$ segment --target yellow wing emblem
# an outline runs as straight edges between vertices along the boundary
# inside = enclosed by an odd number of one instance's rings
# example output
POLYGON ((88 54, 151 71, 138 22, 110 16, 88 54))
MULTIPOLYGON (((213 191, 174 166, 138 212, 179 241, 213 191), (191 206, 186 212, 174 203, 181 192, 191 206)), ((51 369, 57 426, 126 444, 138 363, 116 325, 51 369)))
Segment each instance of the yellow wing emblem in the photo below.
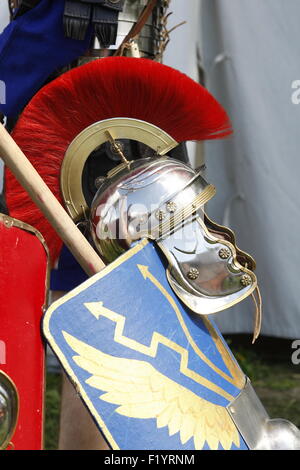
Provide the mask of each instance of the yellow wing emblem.
POLYGON ((180 433, 181 442, 184 444, 193 437, 196 450, 201 450, 206 442, 212 450, 217 450, 220 443, 225 450, 231 449, 233 442, 237 447, 241 446, 239 434, 226 408, 211 403, 201 398, 189 390, 163 375, 147 362, 117 357, 108 355, 93 347, 79 340, 67 333, 63 332, 65 338, 70 347, 79 355, 72 357, 77 365, 91 374, 90 378, 86 380, 87 384, 100 390, 106 392, 98 397, 102 400, 119 406, 115 411, 121 415, 132 418, 145 419, 156 418, 158 428, 168 427, 170 436, 180 433))

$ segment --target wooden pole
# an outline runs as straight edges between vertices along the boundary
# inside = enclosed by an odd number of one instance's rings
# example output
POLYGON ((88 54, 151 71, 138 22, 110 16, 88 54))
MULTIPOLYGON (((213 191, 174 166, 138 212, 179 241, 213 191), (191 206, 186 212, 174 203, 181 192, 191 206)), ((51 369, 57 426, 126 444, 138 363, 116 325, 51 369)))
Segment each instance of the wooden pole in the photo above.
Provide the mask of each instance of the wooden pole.
POLYGON ((90 276, 102 270, 105 266, 101 259, 77 227, 29 161, 10 135, 6 130, 3 125, 0 125, 0 156, 19 182, 24 188, 35 203, 43 213, 57 233, 85 271, 90 276))

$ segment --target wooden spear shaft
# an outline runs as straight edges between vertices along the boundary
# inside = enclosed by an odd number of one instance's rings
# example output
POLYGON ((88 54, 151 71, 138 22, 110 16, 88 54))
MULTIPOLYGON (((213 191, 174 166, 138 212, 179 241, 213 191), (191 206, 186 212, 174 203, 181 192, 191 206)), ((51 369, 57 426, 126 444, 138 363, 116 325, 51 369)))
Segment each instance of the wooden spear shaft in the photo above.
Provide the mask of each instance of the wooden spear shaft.
POLYGON ((0 125, 0 156, 19 182, 24 188, 35 203, 43 213, 57 233, 85 271, 90 276, 102 270, 105 266, 101 259, 77 227, 32 165, 13 139, 6 130, 3 125, 0 125))

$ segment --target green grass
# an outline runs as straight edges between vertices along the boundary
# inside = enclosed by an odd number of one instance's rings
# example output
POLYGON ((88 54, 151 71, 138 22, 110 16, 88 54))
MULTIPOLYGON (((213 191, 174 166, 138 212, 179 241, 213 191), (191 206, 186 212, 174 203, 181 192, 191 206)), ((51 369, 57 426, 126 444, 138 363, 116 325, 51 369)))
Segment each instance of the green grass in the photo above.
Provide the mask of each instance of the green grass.
MULTIPOLYGON (((261 339, 258 346, 251 346, 251 342, 249 338, 240 340, 237 336, 237 338, 227 338, 227 341, 236 358, 244 372, 251 380, 256 392, 263 403, 269 414, 273 418, 284 418, 291 421, 300 428, 300 366, 292 366, 290 358, 290 342, 284 341, 261 339)), ((60 401, 61 377, 58 375, 48 374, 47 378, 45 444, 45 449, 57 449, 58 442, 60 401)))
POLYGON ((264 337, 260 341, 260 347, 256 348, 251 346, 232 344, 231 339, 227 340, 236 358, 244 372, 251 380, 257 394, 260 398, 271 418, 283 418, 291 421, 300 428, 300 366, 294 366, 291 361, 290 341, 271 340, 267 340, 267 344, 272 346, 263 349, 264 337))
POLYGON ((60 406, 61 386, 61 374, 52 374, 48 373, 47 376, 46 401, 46 407, 45 430, 45 449, 53 450, 57 449, 58 445, 59 427, 60 406))

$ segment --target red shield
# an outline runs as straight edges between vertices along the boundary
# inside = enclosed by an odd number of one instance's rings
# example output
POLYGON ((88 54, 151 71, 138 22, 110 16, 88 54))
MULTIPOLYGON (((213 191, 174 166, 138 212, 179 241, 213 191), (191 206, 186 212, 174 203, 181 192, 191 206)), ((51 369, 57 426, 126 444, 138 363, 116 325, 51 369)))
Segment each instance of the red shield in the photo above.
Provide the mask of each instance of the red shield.
POLYGON ((47 286, 47 250, 41 235, 30 226, 4 215, 0 214, 0 291, 1 313, 0 346, 0 367, 12 380, 15 384, 19 395, 19 415, 15 433, 12 438, 11 448, 22 450, 26 449, 35 450, 42 448, 43 440, 44 360, 44 348, 40 331, 40 322, 46 300, 47 286))

